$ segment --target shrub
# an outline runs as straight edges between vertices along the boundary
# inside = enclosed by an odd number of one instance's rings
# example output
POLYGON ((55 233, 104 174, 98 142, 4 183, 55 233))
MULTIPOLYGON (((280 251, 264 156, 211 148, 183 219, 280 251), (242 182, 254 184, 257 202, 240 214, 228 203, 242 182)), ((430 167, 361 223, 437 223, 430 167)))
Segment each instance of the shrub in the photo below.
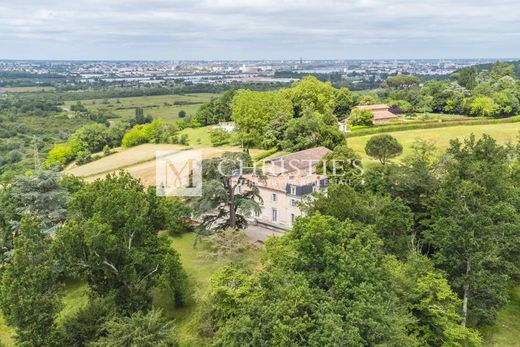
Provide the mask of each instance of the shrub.
POLYGON ((210 130, 210 140, 213 146, 221 146, 229 142, 229 138, 230 136, 224 129, 218 128, 214 128, 210 130))
POLYGON ((24 155, 23 154, 22 152, 16 149, 12 149, 9 153, 8 152, 5 158, 6 162, 12 163, 16 163, 22 160, 24 155))
POLYGON ((74 159, 74 154, 72 146, 68 144, 56 144, 50 151, 47 159, 45 163, 48 167, 58 166, 60 168, 67 164, 74 159))
POLYGON ((76 162, 78 165, 82 165, 87 163, 91 161, 92 159, 92 153, 88 150, 80 150, 76 155, 76 162))
POLYGON ((357 109, 352 111, 348 119, 350 124, 353 126, 373 126, 374 114, 372 111, 364 109, 357 109))
POLYGON ((471 114, 475 116, 486 117, 492 117, 497 115, 501 107, 491 98, 486 96, 479 96, 474 99, 471 105, 471 114))
POLYGON ((143 129, 144 126, 140 125, 136 125, 126 133, 123 137, 121 145, 126 148, 134 146, 148 142, 149 139, 143 129))
POLYGON ((187 146, 189 145, 189 139, 187 134, 181 134, 179 138, 179 144, 187 146))

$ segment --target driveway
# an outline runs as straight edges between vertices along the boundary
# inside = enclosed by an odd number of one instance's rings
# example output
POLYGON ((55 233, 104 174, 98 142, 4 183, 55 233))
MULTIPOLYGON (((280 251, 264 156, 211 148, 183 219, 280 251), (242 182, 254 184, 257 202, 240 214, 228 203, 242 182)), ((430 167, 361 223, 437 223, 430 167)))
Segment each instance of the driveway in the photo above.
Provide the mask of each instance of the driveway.
POLYGON ((265 242, 265 240, 271 236, 282 236, 284 232, 282 231, 270 229, 260 225, 254 225, 250 224, 245 231, 246 234, 248 239, 252 242, 265 242))

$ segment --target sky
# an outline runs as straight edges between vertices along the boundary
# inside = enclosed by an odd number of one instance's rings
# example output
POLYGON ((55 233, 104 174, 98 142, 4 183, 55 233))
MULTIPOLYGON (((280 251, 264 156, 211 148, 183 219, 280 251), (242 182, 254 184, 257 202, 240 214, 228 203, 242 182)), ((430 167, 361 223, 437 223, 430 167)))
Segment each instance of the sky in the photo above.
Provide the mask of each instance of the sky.
POLYGON ((0 59, 46 59, 175 60, 213 60, 300 59, 346 59, 453 58, 520 58, 520 1, 514 0, 234 0, 0 0, 0 59))

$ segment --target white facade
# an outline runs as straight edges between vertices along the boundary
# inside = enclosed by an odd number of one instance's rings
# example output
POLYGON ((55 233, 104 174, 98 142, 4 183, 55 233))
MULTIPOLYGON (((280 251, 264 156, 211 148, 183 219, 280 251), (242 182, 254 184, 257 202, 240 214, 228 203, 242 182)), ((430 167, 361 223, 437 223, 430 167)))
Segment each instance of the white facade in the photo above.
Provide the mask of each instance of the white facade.
POLYGON ((296 218, 305 214, 299 209, 298 204, 301 201, 302 197, 289 194, 283 192, 262 187, 259 187, 260 195, 263 201, 262 206, 261 213, 255 216, 255 221, 265 224, 284 229, 291 228, 293 225, 296 218))

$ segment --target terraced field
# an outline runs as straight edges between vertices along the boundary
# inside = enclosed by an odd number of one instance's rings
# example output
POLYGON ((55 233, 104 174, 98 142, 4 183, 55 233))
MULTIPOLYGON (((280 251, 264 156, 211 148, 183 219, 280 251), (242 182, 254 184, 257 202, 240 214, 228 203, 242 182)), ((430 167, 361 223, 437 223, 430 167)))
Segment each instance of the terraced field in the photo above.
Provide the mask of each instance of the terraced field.
MULTIPOLYGON (((176 152, 188 150, 193 148, 185 146, 168 144, 145 144, 121 151, 84 165, 77 167, 71 166, 64 170, 65 173, 83 177, 88 181, 92 181, 96 179, 105 177, 109 173, 116 172, 122 170, 126 170, 134 177, 140 179, 144 186, 155 185, 156 174, 155 167, 155 163, 156 151, 172 151, 176 152)), ((202 147, 196 149, 201 151, 203 159, 213 158, 221 155, 226 152, 237 152, 242 150, 238 147, 202 147)), ((257 154, 259 150, 252 150, 251 155, 257 154)))

